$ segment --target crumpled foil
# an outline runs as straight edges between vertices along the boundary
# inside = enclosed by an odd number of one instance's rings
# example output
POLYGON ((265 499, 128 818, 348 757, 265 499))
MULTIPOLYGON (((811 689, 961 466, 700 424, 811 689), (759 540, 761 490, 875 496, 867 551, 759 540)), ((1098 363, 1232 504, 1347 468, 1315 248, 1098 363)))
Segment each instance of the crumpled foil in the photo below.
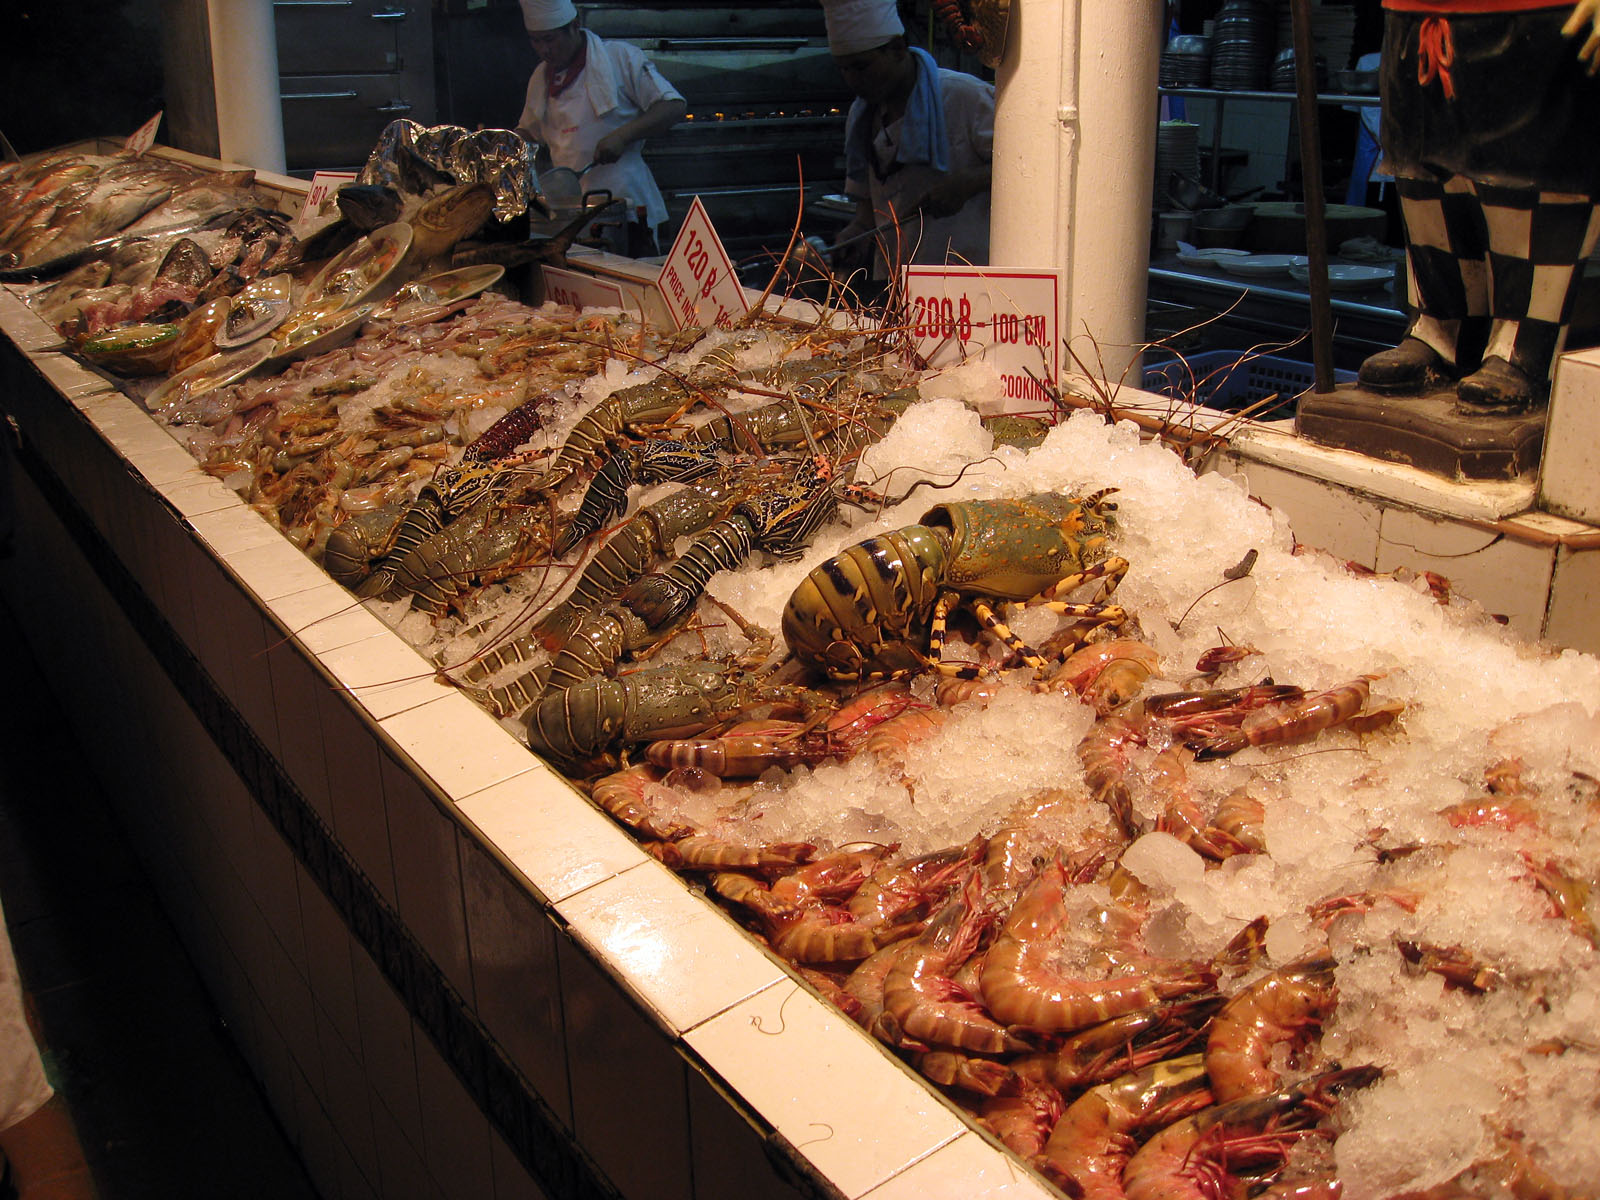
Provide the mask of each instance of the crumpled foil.
POLYGON ((357 179, 359 184, 388 186, 404 194, 421 195, 440 182, 490 184, 496 197, 494 216, 503 223, 531 209, 537 216, 548 217, 551 212, 541 192, 533 162, 535 147, 514 131, 506 129, 469 130, 457 125, 426 126, 412 120, 397 119, 384 128, 357 179))

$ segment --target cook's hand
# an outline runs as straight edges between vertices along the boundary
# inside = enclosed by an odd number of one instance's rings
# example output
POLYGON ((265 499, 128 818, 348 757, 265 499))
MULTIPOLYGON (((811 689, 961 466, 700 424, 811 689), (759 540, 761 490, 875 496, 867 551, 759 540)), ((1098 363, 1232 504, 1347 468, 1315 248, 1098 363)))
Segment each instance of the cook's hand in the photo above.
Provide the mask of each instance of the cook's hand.
POLYGON ((960 211, 968 201, 985 189, 989 183, 989 174, 987 166, 964 171, 950 172, 939 179, 910 209, 914 212, 919 212, 932 217, 950 217, 960 211))
POLYGON ((627 148, 627 141, 613 132, 602 137, 596 144, 594 155, 594 162, 598 164, 607 164, 616 162, 620 158, 627 148))
POLYGON ((829 249, 828 257, 834 272, 841 275, 870 266, 874 248, 872 239, 866 238, 848 245, 839 245, 868 231, 869 226, 851 222, 840 231, 833 247, 829 249))
POLYGON ((972 194, 954 178, 948 178, 939 182, 929 189, 919 201, 913 206, 913 210, 933 217, 950 217, 960 211, 972 194))
POLYGON ((1600 68, 1600 0, 1578 0, 1571 14, 1561 30, 1564 36, 1573 37, 1588 32, 1578 51, 1579 60, 1587 64, 1588 73, 1592 75, 1600 68))

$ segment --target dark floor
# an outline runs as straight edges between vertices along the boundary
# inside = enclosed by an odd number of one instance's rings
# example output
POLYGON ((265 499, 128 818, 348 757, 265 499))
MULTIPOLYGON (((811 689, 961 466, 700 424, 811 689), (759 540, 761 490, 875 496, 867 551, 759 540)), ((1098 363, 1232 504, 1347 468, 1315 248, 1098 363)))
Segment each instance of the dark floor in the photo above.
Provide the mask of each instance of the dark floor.
POLYGON ((19 970, 39 1020, 46 1071, 71 1113, 102 1200, 260 1197, 265 1200, 315 1200, 317 1193, 230 1038, 94 780, 86 775, 65 721, 40 687, 41 669, 18 638, 9 613, 0 605, 0 628, 11 630, 0 710, 0 892, 19 970))

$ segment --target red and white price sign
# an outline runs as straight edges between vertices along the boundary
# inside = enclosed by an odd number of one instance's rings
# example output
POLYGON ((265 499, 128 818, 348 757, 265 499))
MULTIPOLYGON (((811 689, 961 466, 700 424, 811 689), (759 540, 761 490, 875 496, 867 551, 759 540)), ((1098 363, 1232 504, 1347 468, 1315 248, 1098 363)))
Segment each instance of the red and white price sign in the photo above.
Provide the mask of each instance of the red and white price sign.
POLYGON ((162 109, 125 140, 124 149, 136 157, 145 153, 154 145, 157 130, 164 114, 162 109))
POLYGON ((667 308, 678 329, 692 324, 726 326, 730 320, 746 311, 748 303, 728 255, 713 227, 700 199, 696 196, 658 276, 657 285, 667 308))
POLYGON ((616 284, 574 271, 542 265, 541 269, 546 286, 546 299, 580 309, 592 307, 627 308, 623 289, 616 284))
POLYGON ((1058 329, 1061 282, 1059 270, 1009 270, 1004 268, 912 265, 905 268, 905 288, 912 335, 918 352, 933 366, 949 365, 979 354, 1000 370, 1004 389, 1000 411, 1033 411, 1050 406, 1050 399, 1039 380, 1054 382, 1059 374, 1061 343, 1058 329))
POLYGON ((357 172, 318 171, 314 175, 308 192, 293 222, 293 229, 299 234, 316 229, 339 216, 335 201, 339 188, 357 178, 357 172))

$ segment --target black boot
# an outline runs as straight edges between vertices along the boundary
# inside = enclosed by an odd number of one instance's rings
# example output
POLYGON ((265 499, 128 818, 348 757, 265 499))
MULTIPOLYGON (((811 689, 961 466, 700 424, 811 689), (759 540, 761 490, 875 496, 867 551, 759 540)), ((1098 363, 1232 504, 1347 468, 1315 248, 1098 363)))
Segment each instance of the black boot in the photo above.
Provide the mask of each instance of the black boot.
POLYGON ((1373 391, 1388 394, 1412 394, 1420 392, 1431 382, 1437 382, 1443 378, 1445 365, 1440 355, 1430 346, 1415 337, 1406 336, 1396 347, 1369 356, 1361 365, 1358 372, 1358 385, 1373 391))
POLYGON ((1459 402, 1473 411, 1519 413, 1528 410, 1543 399, 1544 387, 1534 382, 1520 369, 1501 357, 1485 358, 1479 370, 1459 381, 1457 392, 1459 402))

